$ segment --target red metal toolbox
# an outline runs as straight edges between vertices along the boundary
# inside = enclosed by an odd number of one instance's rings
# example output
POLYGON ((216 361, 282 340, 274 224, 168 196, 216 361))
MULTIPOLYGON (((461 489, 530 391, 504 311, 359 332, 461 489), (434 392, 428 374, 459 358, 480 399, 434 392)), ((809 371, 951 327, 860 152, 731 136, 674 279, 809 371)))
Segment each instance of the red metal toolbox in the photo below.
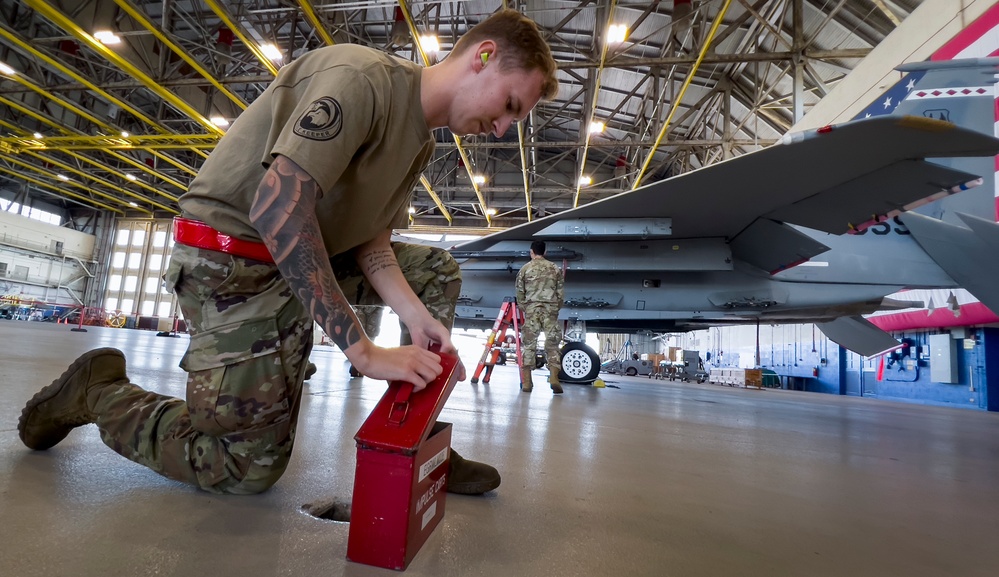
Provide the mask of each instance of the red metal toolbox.
POLYGON ((451 424, 435 421, 457 380, 457 356, 439 353, 443 370, 439 377, 419 392, 413 392, 413 384, 391 381, 386 392, 356 434, 357 456, 347 553, 347 558, 355 562, 398 570, 405 569, 444 516, 447 474, 449 468, 451 424))

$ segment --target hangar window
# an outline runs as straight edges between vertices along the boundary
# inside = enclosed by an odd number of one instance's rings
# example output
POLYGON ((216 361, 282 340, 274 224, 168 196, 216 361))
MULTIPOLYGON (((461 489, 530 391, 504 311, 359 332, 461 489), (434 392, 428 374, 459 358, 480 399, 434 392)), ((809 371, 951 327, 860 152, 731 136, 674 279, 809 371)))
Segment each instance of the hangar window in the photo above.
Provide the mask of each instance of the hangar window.
POLYGON ((115 233, 115 247, 111 259, 111 268, 105 293, 104 306, 109 311, 119 310, 126 315, 161 316, 171 316, 176 307, 175 297, 171 292, 164 290, 162 276, 170 260, 172 219, 119 219, 115 233))

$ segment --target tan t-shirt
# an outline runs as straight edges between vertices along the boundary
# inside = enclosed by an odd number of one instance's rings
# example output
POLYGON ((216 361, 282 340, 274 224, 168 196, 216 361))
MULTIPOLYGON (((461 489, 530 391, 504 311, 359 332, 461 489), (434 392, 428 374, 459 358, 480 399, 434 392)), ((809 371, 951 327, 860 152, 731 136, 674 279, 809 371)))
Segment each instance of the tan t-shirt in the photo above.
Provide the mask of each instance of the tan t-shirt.
POLYGON ((331 257, 368 241, 387 228, 406 228, 411 190, 433 155, 434 141, 426 122, 420 100, 421 67, 372 49, 354 45, 339 45, 313 50, 282 69, 271 85, 239 116, 215 148, 179 202, 185 216, 205 222, 221 232, 246 240, 261 241, 247 217, 256 191, 272 159, 279 154, 289 158, 310 174, 324 191, 316 209, 326 248, 331 257))

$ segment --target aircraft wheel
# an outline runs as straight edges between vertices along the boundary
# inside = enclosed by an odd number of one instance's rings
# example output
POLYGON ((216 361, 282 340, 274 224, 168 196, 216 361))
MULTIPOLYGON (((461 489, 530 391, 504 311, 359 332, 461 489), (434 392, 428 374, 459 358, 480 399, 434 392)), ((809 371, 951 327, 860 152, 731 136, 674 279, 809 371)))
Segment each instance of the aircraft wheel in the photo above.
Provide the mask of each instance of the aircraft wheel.
POLYGON ((117 311, 107 313, 105 324, 107 327, 118 328, 124 327, 126 322, 126 317, 123 312, 117 311))
POLYGON ((561 350, 562 361, 559 376, 560 381, 576 383, 591 383, 597 378, 600 368, 599 356, 588 346, 581 342, 569 342, 561 350))
POLYGON ((634 367, 629 367, 626 371, 626 375, 629 376, 636 376, 637 374, 637 369, 634 367))

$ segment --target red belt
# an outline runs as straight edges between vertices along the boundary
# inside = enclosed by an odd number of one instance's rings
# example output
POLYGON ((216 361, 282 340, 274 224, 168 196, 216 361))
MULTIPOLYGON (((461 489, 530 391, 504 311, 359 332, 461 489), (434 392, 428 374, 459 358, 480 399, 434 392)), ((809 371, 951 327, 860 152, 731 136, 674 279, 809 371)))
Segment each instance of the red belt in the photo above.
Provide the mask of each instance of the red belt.
POLYGON ((176 243, 198 248, 210 250, 269 263, 274 263, 273 258, 263 243, 247 241, 223 234, 202 222, 181 217, 174 217, 173 237, 176 243))

